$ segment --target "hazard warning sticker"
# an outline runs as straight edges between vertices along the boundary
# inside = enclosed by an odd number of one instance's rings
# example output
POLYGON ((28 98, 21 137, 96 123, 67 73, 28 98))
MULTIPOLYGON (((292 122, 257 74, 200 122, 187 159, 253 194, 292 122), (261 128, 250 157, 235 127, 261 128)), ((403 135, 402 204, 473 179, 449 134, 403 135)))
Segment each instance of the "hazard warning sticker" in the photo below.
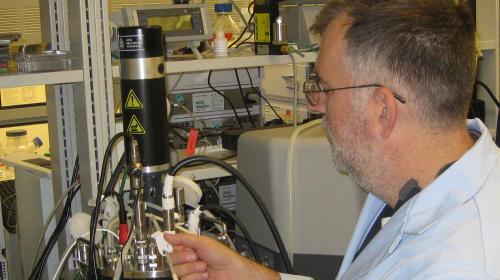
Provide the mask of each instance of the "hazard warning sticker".
POLYGON ((135 115, 132 115, 132 117, 128 126, 127 131, 130 134, 145 134, 146 132, 145 130, 135 115))
POLYGON ((125 109, 143 109, 143 105, 133 90, 131 89, 128 94, 125 105, 125 109))

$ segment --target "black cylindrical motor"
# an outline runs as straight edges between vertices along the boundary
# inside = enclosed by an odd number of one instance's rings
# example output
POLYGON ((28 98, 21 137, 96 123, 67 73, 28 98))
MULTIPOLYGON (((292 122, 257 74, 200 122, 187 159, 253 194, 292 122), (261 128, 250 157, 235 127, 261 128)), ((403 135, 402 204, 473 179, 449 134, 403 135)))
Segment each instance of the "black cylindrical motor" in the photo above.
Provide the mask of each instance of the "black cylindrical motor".
MULTIPOLYGON (((123 129, 138 140, 143 167, 144 191, 144 200, 157 204, 161 204, 161 195, 162 191, 161 176, 169 167, 169 146, 166 101, 166 85, 164 61, 164 41, 161 26, 137 26, 135 27, 119 27, 118 32, 118 40, 120 52, 120 71, 123 120, 123 129)), ((125 148, 128 156, 129 142, 127 138, 125 148)))

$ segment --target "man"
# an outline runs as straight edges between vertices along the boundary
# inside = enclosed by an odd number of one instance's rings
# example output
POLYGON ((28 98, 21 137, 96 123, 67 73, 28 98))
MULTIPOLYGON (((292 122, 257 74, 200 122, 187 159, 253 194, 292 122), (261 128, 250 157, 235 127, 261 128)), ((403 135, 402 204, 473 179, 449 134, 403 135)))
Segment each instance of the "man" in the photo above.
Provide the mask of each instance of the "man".
MULTIPOLYGON (((332 156, 337 168, 350 174, 357 184, 369 193, 338 276, 339 279, 500 279, 500 153, 484 125, 478 120, 465 121, 474 82, 476 62, 474 23, 466 3, 452 0, 331 0, 321 11, 312 30, 323 35, 316 66, 318 81, 307 81, 304 86, 310 110, 324 114, 323 121, 332 149, 332 156)), ((276 273, 238 255, 214 241, 201 237, 181 235, 164 235, 176 248, 173 258, 177 273, 184 279, 280 279, 291 279, 300 277, 276 273)))

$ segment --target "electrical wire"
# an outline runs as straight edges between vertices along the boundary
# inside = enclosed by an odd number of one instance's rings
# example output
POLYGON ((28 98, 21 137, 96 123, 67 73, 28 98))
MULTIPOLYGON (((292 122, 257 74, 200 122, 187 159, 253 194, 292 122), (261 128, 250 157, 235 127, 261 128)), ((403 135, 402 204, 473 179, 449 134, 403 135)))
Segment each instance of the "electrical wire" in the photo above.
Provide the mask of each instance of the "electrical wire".
MULTIPOLYGON (((287 182, 289 198, 289 203, 288 205, 289 209, 288 213, 290 221, 293 221, 294 213, 294 199, 293 194, 295 193, 294 188, 293 180, 293 176, 294 150, 296 141, 300 133, 314 126, 320 125, 322 119, 318 119, 295 128, 290 138, 288 146, 286 163, 287 177, 287 182)), ((294 237, 294 232, 292 223, 289 223, 288 233, 291 238, 289 240, 294 240, 293 235, 294 237)), ((291 245, 293 250, 293 243, 289 245, 291 245)))
POLYGON ((254 36, 253 32, 252 34, 251 32, 250 36, 249 36, 239 43, 237 44, 235 48, 239 48, 241 45, 246 44, 254 44, 250 42, 246 42, 254 36))
POLYGON ((79 170, 79 158, 77 154, 74 165, 71 180, 71 184, 69 188, 68 194, 60 219, 50 237, 40 257, 34 266, 32 265, 31 273, 28 279, 41 279, 44 268, 51 251, 56 243, 59 236, 63 230, 71 214, 71 207, 72 201, 78 191, 80 188, 79 184, 77 187, 71 188, 72 185, 75 184, 78 178, 79 170))
POLYGON ((89 261, 88 270, 90 279, 94 279, 98 278, 98 273, 95 258, 95 238, 99 212, 100 214, 101 198, 103 192, 104 182, 106 175, 106 170, 109 159, 111 155, 112 149, 115 143, 119 138, 124 137, 132 137, 125 132, 120 132, 111 138, 108 144, 104 154, 103 161, 100 172, 100 178, 98 183, 97 190, 96 203, 91 215, 90 232, 89 261))
POLYGON ((80 188, 79 184, 73 191, 71 191, 66 201, 62 216, 54 231, 49 239, 45 248, 30 276, 29 275, 29 279, 42 279, 42 274, 48 258, 51 252, 66 224, 70 216, 71 203, 77 192, 80 188))
POLYGON ((251 122, 253 128, 257 127, 253 119, 247 104, 246 99, 244 95, 238 72, 237 69, 234 69, 240 94, 245 108, 250 122, 251 122))
POLYGON ((498 99, 497 100, 495 96, 489 87, 484 83, 482 81, 476 80, 475 84, 478 85, 482 86, 486 91, 490 97, 499 109, 500 109, 500 103, 498 99))
MULTIPOLYGON (((230 48, 241 39, 247 30, 248 30, 249 24, 247 24, 244 29, 241 33, 240 36, 229 45, 228 48, 230 48)), ((254 13, 250 13, 250 7, 255 3, 253 2, 252 2, 248 5, 247 10, 250 15, 248 22, 249 23, 251 22, 254 16, 254 13)))
POLYGON ((113 191, 118 180, 125 166, 126 160, 126 155, 127 154, 123 153, 118 163, 113 172, 104 192, 105 193, 113 192, 113 191))
POLYGON ((242 176, 240 172, 227 163, 217 159, 205 156, 192 156, 181 161, 174 165, 169 172, 169 174, 174 177, 179 170, 193 163, 210 163, 220 167, 231 173, 231 175, 237 178, 249 193, 259 208, 274 238, 287 273, 294 274, 294 270, 285 247, 282 239, 276 225, 262 200, 255 190, 251 186, 246 179, 242 176))
POLYGON ((244 128, 243 127, 241 120, 240 120, 234 105, 228 97, 227 97, 221 92, 214 87, 213 86, 211 83, 212 70, 210 70, 208 76, 208 86, 215 92, 219 95, 223 97, 228 103, 232 109, 233 111, 240 128, 244 128))
POLYGON ((294 82, 293 89, 294 87, 293 106, 293 127, 297 126, 298 118, 297 114, 298 112, 298 83, 297 76, 296 71, 297 73, 296 66, 296 62, 295 58, 292 53, 288 53, 289 56, 292 62, 294 82))
POLYGON ((76 182, 62 194, 62 196, 55 205, 48 217, 45 223, 43 228, 35 250, 30 269, 31 272, 34 267, 45 235, 45 233, 50 223, 56 212, 57 211, 64 200, 69 193, 71 191, 76 187, 80 185, 80 183, 76 182))
MULTIPOLYGON (((133 206, 133 215, 131 221, 131 225, 129 228, 129 234, 128 232, 127 240, 125 244, 122 248, 120 255, 120 271, 123 266, 123 257, 124 253, 127 254, 130 247, 131 241, 131 237, 133 230, 135 227, 133 224, 135 220, 137 206, 139 199, 138 200, 139 196, 138 194, 134 199, 133 206)), ((118 270, 115 270, 115 276, 117 271, 118 270)))
POLYGON ((261 92, 254 87, 252 78, 248 68, 245 67, 250 83, 251 87, 257 95, 265 101, 277 117, 279 119, 284 123, 284 121, 274 108, 270 103, 267 98, 264 97, 261 92))
MULTIPOLYGON (((237 42, 241 40, 248 28, 248 25, 247 25, 236 40, 233 41, 228 47, 228 49, 235 45, 237 42)), ((249 21, 250 23, 254 16, 254 14, 252 13, 249 19, 249 21)))
POLYGON ((259 255, 254 242, 250 234, 246 228, 243 224, 232 212, 225 208, 219 205, 212 205, 208 204, 210 205, 205 205, 200 208, 203 212, 203 210, 207 210, 224 214, 226 216, 232 220, 233 222, 237 224, 243 234, 244 238, 247 240, 250 250, 252 253, 256 261, 261 264, 263 263, 262 260, 261 256, 259 255))

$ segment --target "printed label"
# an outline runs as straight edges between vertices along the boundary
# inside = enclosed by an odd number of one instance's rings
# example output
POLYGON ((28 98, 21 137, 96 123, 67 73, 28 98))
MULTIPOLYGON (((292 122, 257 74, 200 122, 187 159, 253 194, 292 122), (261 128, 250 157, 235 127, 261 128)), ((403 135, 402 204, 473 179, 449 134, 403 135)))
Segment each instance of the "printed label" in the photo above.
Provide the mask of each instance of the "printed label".
POLYGON ((224 98, 216 93, 212 92, 213 93, 200 93, 192 95, 192 103, 193 113, 209 112, 216 111, 224 111, 224 98))
POLYGON ((143 109, 143 105, 141 101, 138 98, 134 91, 131 89, 127 97, 126 102, 125 109, 143 109))
POLYGON ((230 184, 232 185, 227 185, 219 186, 219 194, 222 201, 222 206, 227 209, 232 211, 236 211, 236 184, 230 184))
POLYGON ((255 42, 266 43, 267 43, 271 42, 270 23, 270 17, 269 13, 259 13, 254 15, 255 19, 255 42))
POLYGON ((145 134, 146 132, 145 130, 135 115, 133 115, 128 126, 127 131, 128 133, 133 134, 145 134))
POLYGON ((119 39, 119 47, 121 51, 129 51, 144 50, 144 43, 143 36, 141 35, 131 35, 127 36, 120 36, 119 39))

